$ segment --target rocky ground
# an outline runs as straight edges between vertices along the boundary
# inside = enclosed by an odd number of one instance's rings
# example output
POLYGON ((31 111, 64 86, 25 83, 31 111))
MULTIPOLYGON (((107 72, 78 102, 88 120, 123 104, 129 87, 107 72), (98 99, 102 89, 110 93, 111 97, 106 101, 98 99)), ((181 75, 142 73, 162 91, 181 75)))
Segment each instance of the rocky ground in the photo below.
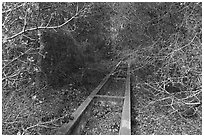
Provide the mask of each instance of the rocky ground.
POLYGON ((95 101, 92 106, 91 111, 90 118, 89 118, 84 130, 83 130, 82 134, 85 135, 117 135, 119 132, 120 125, 121 121, 122 109, 122 104, 121 102, 105 101, 95 101))
POLYGON ((74 83, 70 83, 60 88, 53 89, 49 87, 44 87, 46 88, 39 90, 41 91, 35 89, 34 85, 29 86, 23 90, 19 91, 4 91, 2 95, 2 123, 3 121, 2 128, 2 133, 10 135, 16 134, 21 135, 42 135, 40 134, 47 135, 54 134, 62 124, 67 123, 74 118, 71 115, 80 105, 92 91, 100 82, 111 69, 115 63, 111 61, 103 61, 99 64, 90 64, 89 68, 84 76, 84 81, 87 81, 81 85, 77 85, 74 83))
POLYGON ((147 86, 147 84, 138 84, 133 87, 132 92, 132 116, 131 122, 132 126, 132 134, 135 135, 202 135, 202 106, 199 99, 202 96, 201 91, 193 92, 180 92, 180 96, 178 93, 173 94, 160 90, 155 86, 151 86, 155 88, 154 89, 147 86))

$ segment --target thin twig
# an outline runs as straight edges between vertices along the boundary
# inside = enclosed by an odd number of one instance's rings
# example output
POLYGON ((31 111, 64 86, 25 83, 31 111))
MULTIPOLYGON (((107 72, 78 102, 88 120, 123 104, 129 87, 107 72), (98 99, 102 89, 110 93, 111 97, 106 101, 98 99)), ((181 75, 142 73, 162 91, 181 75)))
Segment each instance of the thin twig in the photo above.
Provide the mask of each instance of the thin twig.
POLYGON ((24 24, 22 32, 23 31, 24 32, 27 26, 27 16, 28 12, 26 11, 25 11, 24 24))
POLYGON ((20 53, 22 54, 18 56, 4 66, 3 65, 2 70, 9 65, 20 58, 21 57, 26 54, 32 49, 34 48, 30 48, 23 53, 20 53))
POLYGON ((46 29, 58 29, 64 26, 74 19, 78 17, 77 16, 84 10, 81 9, 80 11, 73 16, 68 20, 62 24, 57 26, 47 27, 46 26, 44 27, 42 26, 28 29, 24 30, 23 30, 20 32, 16 34, 15 34, 12 36, 5 39, 6 41, 9 40, 13 39, 22 34, 28 32, 37 30, 46 29))
POLYGON ((49 26, 51 21, 53 17, 53 14, 51 14, 51 16, 46 26, 47 28, 49 26))
POLYGON ((10 12, 19 8, 25 5, 27 3, 24 3, 14 8, 9 9, 1 12, 3 13, 1 14, 4 14, 8 12, 10 12))

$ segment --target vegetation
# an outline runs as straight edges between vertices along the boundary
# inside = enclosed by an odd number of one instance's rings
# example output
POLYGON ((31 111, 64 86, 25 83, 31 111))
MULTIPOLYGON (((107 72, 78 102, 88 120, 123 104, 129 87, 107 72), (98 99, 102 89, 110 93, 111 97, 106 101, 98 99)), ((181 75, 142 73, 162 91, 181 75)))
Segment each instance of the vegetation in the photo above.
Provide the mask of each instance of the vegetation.
POLYGON ((134 82, 132 82, 133 86, 133 94, 135 98, 139 95, 140 99, 133 103, 134 116, 139 116, 135 120, 135 125, 132 127, 137 129, 131 134, 202 134, 202 110, 201 106, 202 102, 201 78, 202 72, 202 58, 201 60, 202 52, 202 43, 201 34, 202 36, 201 25, 201 3, 176 3, 168 4, 162 3, 153 7, 158 9, 166 7, 167 11, 163 10, 165 13, 161 13, 153 9, 151 10, 153 18, 149 21, 146 34, 152 39, 152 44, 144 47, 143 45, 139 46, 132 55, 134 62, 133 70, 134 82), (150 121, 155 124, 149 124, 150 126, 142 127, 150 121), (140 126, 136 123, 144 123, 140 126))
MULTIPOLYGON (((202 46, 202 3, 188 3, 183 2, 175 3, 131 3, 96 3, 86 2, 60 3, 14 2, 4 2, 2 5, 2 110, 3 134, 54 134, 55 129, 72 119, 70 115, 75 110, 91 91, 118 60, 131 61, 132 85, 133 90, 140 85, 147 85, 153 87, 158 91, 167 91, 169 94, 174 92, 178 93, 182 92, 186 99, 193 97, 194 99, 190 105, 198 105, 202 103, 201 98, 202 46), (68 107, 63 104, 69 104, 68 107)), ((184 101, 184 97, 173 104, 181 103, 184 107, 190 103, 184 101)), ((176 93, 171 99, 175 101, 176 93)), ((179 110, 174 108, 175 111, 179 110)))

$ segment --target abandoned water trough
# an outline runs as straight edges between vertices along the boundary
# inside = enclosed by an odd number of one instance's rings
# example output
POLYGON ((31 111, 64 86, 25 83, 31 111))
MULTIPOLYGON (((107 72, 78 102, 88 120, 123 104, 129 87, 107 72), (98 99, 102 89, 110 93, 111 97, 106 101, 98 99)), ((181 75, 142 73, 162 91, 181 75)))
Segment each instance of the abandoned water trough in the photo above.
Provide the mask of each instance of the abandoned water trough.
POLYGON ((72 115, 74 118, 73 120, 59 128, 58 132, 55 134, 62 135, 101 135, 99 134, 106 135, 131 135, 131 131, 130 100, 130 63, 125 64, 120 61, 112 70, 101 82, 86 99, 72 115))

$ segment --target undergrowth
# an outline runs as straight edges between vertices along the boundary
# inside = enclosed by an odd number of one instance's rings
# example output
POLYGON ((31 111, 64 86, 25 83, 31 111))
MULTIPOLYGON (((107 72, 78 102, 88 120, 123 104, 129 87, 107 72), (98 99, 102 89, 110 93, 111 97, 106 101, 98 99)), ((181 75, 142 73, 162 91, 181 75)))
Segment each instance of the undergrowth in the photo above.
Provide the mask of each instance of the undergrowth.
MULTIPOLYGON (((142 100, 133 106, 142 116, 146 114, 151 115, 150 107, 161 107, 154 110, 159 114, 160 111, 164 111, 162 114, 157 116, 154 120, 160 120, 171 117, 176 114, 180 115, 180 119, 184 119, 188 122, 192 123, 191 119, 197 120, 197 124, 201 124, 202 118, 202 50, 202 43, 201 16, 200 5, 195 3, 186 7, 184 14, 184 17, 181 23, 180 23, 176 32, 171 34, 169 38, 165 40, 161 38, 150 46, 143 48, 139 48, 133 52, 130 56, 132 60, 132 67, 133 83, 132 87, 135 92, 136 96, 141 96, 142 100), (146 93, 140 93, 139 89, 145 91, 149 91, 146 93)), ((197 126, 196 129, 201 130, 201 127, 197 126)), ((142 134, 145 134, 145 131, 142 131, 142 134)))

